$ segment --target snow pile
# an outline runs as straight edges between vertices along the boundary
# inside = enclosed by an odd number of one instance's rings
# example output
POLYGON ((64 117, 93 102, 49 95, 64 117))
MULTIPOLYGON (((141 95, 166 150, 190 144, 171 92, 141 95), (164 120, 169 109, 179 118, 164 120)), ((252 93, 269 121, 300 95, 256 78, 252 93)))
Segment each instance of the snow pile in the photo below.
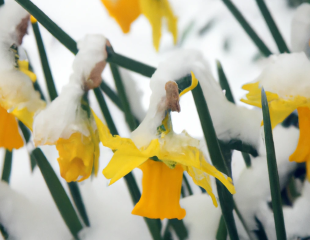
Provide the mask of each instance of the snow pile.
POLYGON ((308 3, 304 3, 298 7, 295 12, 292 20, 291 27, 291 47, 293 52, 301 52, 301 51, 305 52, 308 57, 310 57, 310 49, 309 45, 310 37, 310 4, 308 3))
MULTIPOLYGON (((236 189, 236 193, 234 196, 236 203, 249 228, 253 230, 257 229, 255 220, 255 216, 261 221, 268 235, 268 239, 274 239, 274 222, 272 213, 267 204, 271 200, 267 162, 264 143, 261 141, 261 147, 259 151, 260 157, 252 158, 252 167, 244 169, 235 185, 236 189)), ((295 162, 289 162, 289 157, 294 151, 298 142, 299 132, 295 127, 288 128, 284 128, 281 126, 277 126, 273 132, 276 156, 278 167, 279 178, 281 187, 285 185, 288 179, 289 175, 297 166, 295 162)))
POLYGON ((132 138, 137 146, 145 146, 149 144, 152 139, 156 138, 157 128, 161 123, 165 115, 165 96, 166 98, 165 86, 166 82, 173 80, 177 80, 193 72, 200 83, 207 101, 208 105, 217 135, 220 140, 228 141, 232 139, 239 139, 258 148, 258 142, 259 130, 261 119, 261 113, 237 106, 227 101, 219 85, 215 80, 212 75, 209 65, 200 52, 193 50, 180 50, 165 61, 159 64, 157 71, 152 76, 150 85, 152 92, 149 108, 145 118, 140 125, 132 134, 132 138))
POLYGON ((270 61, 268 65, 262 72, 255 82, 258 81, 260 82, 260 86, 264 87, 265 91, 270 91, 270 92, 278 94, 280 98, 288 99, 297 96, 302 96, 310 98, 310 62, 306 56, 305 53, 301 52, 302 53, 280 54, 279 56, 274 55, 270 57, 270 61))
POLYGON ((68 139, 73 132, 79 132, 86 136, 90 135, 89 128, 88 130, 87 112, 82 109, 81 102, 83 94, 85 93, 84 88, 85 81, 89 78, 93 70, 98 62, 104 62, 107 56, 107 54, 105 50, 106 40, 102 35, 88 35, 81 41, 78 44, 79 51, 73 63, 73 72, 67 85, 63 87, 61 94, 44 110, 37 115, 34 121, 34 141, 36 145, 51 144, 55 142, 60 138, 68 139), (56 117, 58 121, 54 121, 56 117))

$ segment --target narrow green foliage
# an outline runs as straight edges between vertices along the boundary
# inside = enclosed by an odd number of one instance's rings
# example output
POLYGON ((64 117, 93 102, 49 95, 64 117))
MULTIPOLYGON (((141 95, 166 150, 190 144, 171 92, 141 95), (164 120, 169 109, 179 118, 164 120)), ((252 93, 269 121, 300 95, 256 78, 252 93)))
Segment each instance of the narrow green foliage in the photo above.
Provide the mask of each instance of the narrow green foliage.
POLYGON ((220 62, 220 61, 217 60, 216 62, 217 64, 217 70, 219 78, 219 82, 222 89, 223 90, 225 90, 225 95, 228 101, 235 104, 235 101, 233 95, 231 91, 230 86, 227 79, 224 71, 220 62))
POLYGON ((253 235, 253 234, 248 227, 238 208, 234 200, 234 209, 243 226, 248 235, 250 240, 254 240, 256 239, 253 235))
MULTIPOLYGON (((219 82, 222 89, 226 91, 225 95, 228 101, 235 104, 235 101, 227 79, 224 71, 220 62, 220 61, 217 60, 217 69, 219 78, 219 82)), ((251 159, 248 153, 242 152, 242 155, 244 159, 246 166, 249 167, 251 166, 251 159)))
POLYGON ((58 26, 43 12, 35 5, 30 1, 28 0, 14 0, 18 3, 34 17, 57 39, 64 45, 75 55, 78 51, 76 42, 58 26))
POLYGON ((12 166, 12 162, 13 152, 8 150, 9 149, 6 149, 5 154, 3 167, 1 180, 6 182, 9 183, 10 181, 11 170, 12 166))
POLYGON ((46 82, 48 91, 49 92, 50 100, 53 101, 57 96, 57 92, 52 75, 46 53, 45 49, 40 32, 39 27, 37 22, 33 23, 32 24, 32 25, 34 33, 36 40, 42 66, 45 77, 46 82))
POLYGON ((135 119, 131 111, 131 110, 127 96, 123 83, 122 78, 120 72, 118 68, 115 64, 111 63, 110 62, 110 67, 114 80, 118 94, 120 100, 125 114, 125 118, 127 123, 128 124, 131 131, 135 130, 137 126, 136 123, 135 119))
MULTIPOLYGON (((199 117, 206 141, 212 163, 218 170, 229 176, 229 171, 225 163, 225 161, 220 149, 219 143, 217 138, 213 124, 206 101, 203 94, 200 84, 198 83, 197 87, 194 89, 192 91, 195 103, 199 117)), ((239 240, 237 231, 233 215, 233 211, 234 205, 232 196, 226 188, 221 182, 216 179, 216 183, 218 192, 219 199, 222 211, 223 216, 226 224, 229 235, 231 240, 239 240)))
MULTIPOLYGON (((94 92, 97 100, 99 104, 101 110, 106 121, 108 127, 112 135, 118 135, 118 132, 114 123, 111 115, 103 95, 100 89, 95 87, 94 92)), ((136 204, 139 200, 141 196, 141 194, 135 179, 132 173, 130 171, 124 178, 132 199, 133 203, 136 204)), ((161 239, 160 232, 160 224, 159 224, 157 219, 152 219, 144 218, 145 222, 146 222, 154 240, 159 240, 161 239)))
POLYGON ((188 24, 182 33, 180 39, 179 37, 180 41, 179 39, 178 44, 180 46, 182 46, 182 45, 186 39, 190 34, 190 33, 193 29, 195 25, 195 21, 192 20, 192 21, 188 23, 188 24))
POLYGON ((58 209, 64 221, 68 227, 72 235, 78 240, 78 232, 82 229, 82 225, 69 199, 65 191, 53 169, 44 155, 40 149, 36 148, 32 153, 40 169, 46 183, 48 187, 58 209))
POLYGON ((39 92, 40 94, 41 99, 44 101, 46 101, 46 99, 42 91, 40 86, 36 80, 33 84, 35 90, 39 92))
POLYGON ((20 121, 18 121, 18 124, 22 132, 26 143, 28 143, 30 139, 31 135, 31 133, 29 129, 20 121))
POLYGON ((199 34, 200 36, 204 35, 211 30, 217 21, 218 20, 214 18, 210 20, 199 30, 199 34))
POLYGON ((182 220, 174 219, 170 219, 168 224, 173 228, 175 232, 178 237, 179 240, 183 240, 187 239, 188 235, 188 232, 185 226, 183 221, 182 220))
POLYGON ((245 163, 247 168, 250 168, 251 166, 251 159, 249 154, 242 152, 241 152, 245 163))
POLYGON ((216 236, 216 240, 227 240, 227 230, 223 215, 222 215, 220 219, 219 225, 216 236))
POLYGON ((264 0, 256 0, 256 2, 259 8, 272 35, 276 43, 278 48, 281 53, 285 53, 285 52, 289 53, 289 50, 278 28, 272 17, 268 8, 266 5, 264 0))
POLYGON ((191 187, 187 178, 185 174, 183 174, 183 180, 186 186, 190 196, 194 194, 193 193, 191 187))
POLYGON ((145 64, 132 59, 126 57, 119 54, 115 53, 112 47, 107 46, 106 48, 108 55, 107 59, 105 60, 108 62, 116 64, 119 66, 132 71, 140 74, 147 77, 151 77, 155 71, 156 70, 155 68, 145 64))
POLYGON ((262 107, 264 126, 265 141, 267 157, 267 161, 269 177, 270 186, 272 201, 272 205, 274 216, 276 230, 277 240, 286 240, 286 232, 285 228, 282 208, 281 193, 279 181, 277 165, 275 152, 273 138, 271 123, 270 118, 269 108, 266 95, 263 88, 261 94, 262 107))
POLYGON ((0 6, 4 5, 4 0, 0 0, 0 6))
POLYGON ((9 234, 8 233, 2 224, 0 222, 0 230, 1 234, 5 240, 9 239, 9 234))
POLYGON ((85 225, 89 227, 90 225, 86 210, 83 202, 79 187, 78 186, 76 182, 69 182, 68 185, 70 192, 71 195, 74 202, 85 225))
POLYGON ((248 35, 252 40, 258 48, 262 54, 267 57, 268 56, 272 54, 272 53, 265 44, 259 37, 253 29, 246 20, 241 13, 236 7, 230 0, 222 0, 227 7, 234 16, 236 19, 240 24, 248 35))

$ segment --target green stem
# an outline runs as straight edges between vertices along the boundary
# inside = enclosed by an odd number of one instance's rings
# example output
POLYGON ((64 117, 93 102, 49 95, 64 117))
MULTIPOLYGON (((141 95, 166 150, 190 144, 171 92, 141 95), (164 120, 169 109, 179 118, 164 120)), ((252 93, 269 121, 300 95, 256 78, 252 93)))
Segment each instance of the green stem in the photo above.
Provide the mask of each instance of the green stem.
MULTIPOLYGON (((119 135, 107 105, 103 95, 100 89, 95 87, 94 92, 97 100, 99 104, 101 110, 106 121, 108 127, 112 135, 119 135)), ((132 199, 133 203, 136 204, 139 200, 141 196, 141 194, 135 179, 132 173, 130 171, 124 178, 132 199)), ((152 235, 154 240, 159 240, 161 239, 160 232, 160 220, 156 219, 152 219, 144 218, 145 221, 152 235)))
POLYGON ((272 130, 270 118, 269 108, 266 96, 264 89, 262 89, 261 95, 262 107, 264 126, 265 141, 267 156, 267 161, 269 177, 270 186, 272 201, 272 207, 273 211, 276 230, 277 240, 286 240, 286 233, 284 221, 282 208, 281 193, 276 158, 272 130))
POLYGON ((123 83, 118 67, 115 64, 111 63, 110 62, 110 67, 114 80, 116 86, 117 92, 122 104, 125 115, 125 117, 126 121, 129 126, 130 130, 133 131, 135 130, 137 126, 136 121, 131 111, 131 110, 127 96, 123 83))
POLYGON ((40 32, 39 27, 37 22, 33 23, 32 24, 32 25, 34 33, 36 40, 42 66, 45 77, 46 82, 48 91, 49 92, 50 100, 53 101, 57 96, 57 92, 52 75, 46 53, 45 49, 40 32))
POLYGON ((227 240, 227 230, 225 222, 223 215, 222 214, 220 220, 219 225, 216 236, 216 240, 227 240))
POLYGON ((0 223, 0 230, 1 234, 5 240, 9 239, 9 235, 7 231, 4 226, 0 223))
POLYGON ((57 207, 62 217, 69 229, 72 235, 78 240, 78 232, 82 229, 82 225, 65 191, 53 169, 40 149, 36 148, 32 153, 32 154, 36 161, 39 167, 52 196, 57 207))
MULTIPOLYGON (((199 83, 195 89, 192 90, 195 103, 207 145, 212 163, 218 170, 229 176, 229 171, 225 163, 225 161, 220 149, 219 143, 217 138, 213 124, 206 101, 204 97, 203 92, 199 83)), ((232 196, 226 188, 220 181, 216 179, 216 183, 218 192, 219 199, 222 211, 223 216, 226 224, 229 235, 231 240, 239 240, 237 231, 233 215, 233 211, 234 205, 232 196)))
POLYGON ((248 235, 250 240, 256 240, 253 237, 253 235, 247 225, 238 208, 234 200, 234 209, 236 213, 244 228, 248 235))
POLYGON ((10 182, 10 178, 12 166, 12 162, 13 152, 7 149, 6 150, 4 160, 2 175, 1 180, 6 182, 8 183, 10 182))
POLYGON ((249 24, 245 19, 241 13, 230 0, 222 0, 227 7, 234 16, 236 19, 238 21, 245 31, 255 44, 263 55, 267 57, 272 54, 272 53, 265 44, 259 37, 249 24))
POLYGON ((4 0, 0 0, 0 6, 4 5, 5 1, 4 3, 4 0))
POLYGON ((256 2, 259 8, 272 35, 275 41, 280 52, 283 53, 287 52, 288 53, 290 52, 280 32, 269 11, 267 6, 266 5, 264 0, 256 0, 256 2))
POLYGON ((188 180, 185 174, 183 174, 183 180, 188 190, 190 196, 194 194, 193 193, 188 180))

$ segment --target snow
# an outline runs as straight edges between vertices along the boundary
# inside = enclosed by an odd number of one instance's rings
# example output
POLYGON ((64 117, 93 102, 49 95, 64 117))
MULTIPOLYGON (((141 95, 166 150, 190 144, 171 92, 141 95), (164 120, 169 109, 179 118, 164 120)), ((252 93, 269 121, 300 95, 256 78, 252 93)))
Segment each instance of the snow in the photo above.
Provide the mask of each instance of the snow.
POLYGON ((87 35, 83 40, 79 41, 78 46, 79 51, 73 63, 73 72, 70 77, 69 83, 63 87, 61 94, 45 109, 40 112, 34 119, 34 141, 36 145, 53 144, 60 138, 68 139, 73 132, 79 132, 86 136, 89 136, 88 121, 87 112, 82 109, 81 103, 82 97, 85 92, 83 88, 85 82, 91 74, 97 63, 104 61, 106 58, 107 54, 105 50, 106 40, 103 36, 97 35, 87 35), (55 116, 57 116, 57 121, 55 121, 55 116))
MULTIPOLYGON (((87 34, 102 34, 108 38, 116 52, 156 67, 180 48, 198 50, 210 63, 210 72, 216 77, 216 68, 215 59, 220 60, 229 81, 236 100, 246 93, 240 87, 245 83, 255 80, 265 66, 269 64, 269 60, 263 59, 254 60, 258 53, 256 47, 221 1, 209 0, 170 0, 172 7, 179 19, 178 25, 180 36, 192 21, 193 25, 184 41, 176 46, 171 46, 172 38, 164 28, 159 54, 152 46, 152 31, 146 18, 141 16, 133 23, 129 34, 124 35, 114 19, 110 18, 100 1, 66 0, 43 1, 33 0, 33 2, 74 39, 81 39, 87 34), (215 19, 213 27, 202 36, 197 33, 211 19, 215 19)), ((38 168, 31 174, 27 150, 23 148, 14 152, 10 189, 0 184, 0 222, 6 226, 11 221, 16 222, 15 238, 20 239, 49 239, 72 239, 54 203, 38 168), (15 207, 8 209, 8 198, 15 207), (13 215, 2 209, 15 210, 13 215), (25 206, 34 211, 27 211, 25 206), (25 216, 23 223, 20 216, 25 216), (39 232, 37 226, 41 227, 39 232)), ((151 239, 143 219, 130 214, 133 207, 127 188, 123 180, 118 181, 113 188, 107 188, 108 182, 100 173, 98 178, 85 181, 80 185, 92 227, 81 232, 83 239, 151 239)), ((226 120, 232 118, 235 123, 246 127, 242 139, 260 147, 261 158, 252 159, 253 165, 251 169, 240 170, 245 167, 240 153, 234 152, 233 167, 234 180, 238 189, 249 182, 251 192, 258 194, 253 209, 249 209, 248 216, 260 210, 263 214, 258 217, 262 220, 267 215, 272 228, 272 219, 265 204, 269 199, 265 154, 260 127, 254 129, 261 115, 260 109, 249 122, 237 115, 255 114, 253 110, 242 109, 235 107, 236 114, 225 115, 226 120), (257 137, 246 139, 246 130, 254 133, 257 137), (257 192, 251 191, 257 188, 257 192)), ((181 200, 181 205, 188 211, 184 221, 189 230, 189 240, 208 239, 213 240, 218 226, 220 212, 219 208, 214 208, 208 196, 199 194, 200 190, 190 181, 196 195, 181 200)), ((64 87, 70 77, 74 56, 41 26, 40 27, 50 65, 58 91, 64 87)), ((198 139, 204 138, 191 94, 186 94, 180 99, 181 113, 172 113, 173 130, 179 134, 185 129, 190 135, 198 139)), ((274 53, 279 52, 259 11, 255 1, 234 0, 234 2, 258 34, 274 53)), ((274 134, 281 182, 285 182, 284 175, 294 167, 287 159, 297 144, 298 130, 291 128, 276 139, 277 126, 274 134), (277 146, 277 142, 291 142, 277 146)), ((288 45, 294 50, 294 42, 289 42, 290 36, 298 36, 307 38, 306 34, 296 34, 290 28, 294 10, 287 8, 285 0, 268 0, 266 3, 288 45)), ((306 211, 309 190, 307 184, 304 188, 304 197, 296 200, 296 212, 284 210, 286 224, 297 224, 287 228, 288 234, 295 234, 303 224, 307 224, 308 211, 306 211), (296 219, 298 214, 303 214, 305 221, 301 223, 300 218, 296 219)), ((38 53, 32 30, 28 28, 29 35, 25 36, 23 44, 28 54, 44 93, 47 93, 38 53)), ((142 109, 148 109, 151 94, 148 78, 129 72, 142 94, 142 109)), ((128 136, 129 132, 122 114, 107 97, 108 106, 121 136, 128 136)), ((59 169, 56 159, 58 155, 54 147, 43 147, 44 152, 57 174, 59 169)), ((111 151, 101 147, 100 165, 99 169, 103 169, 111 157, 111 151)), ((111 87, 115 89, 109 68, 103 72, 103 77, 111 87)), ((90 102, 96 112, 100 111, 92 93, 90 92, 90 102)), ((225 134, 217 131, 219 137, 235 137, 235 133, 228 133, 226 128, 225 134)), ((140 189, 141 179, 141 171, 133 170, 140 189)), ((127 92, 129 97, 134 99, 138 97, 133 88, 127 92)), ((213 113, 214 125, 221 125, 221 115, 217 118, 213 113)), ((250 198, 248 192, 241 192, 240 198, 250 198)), ((135 114, 141 121, 145 114, 138 115, 139 109, 135 114)), ((53 119, 60 119, 61 114, 57 111, 53 119)), ((4 161, 0 150, 0 167, 4 161)), ((209 107, 218 105, 208 100, 209 107)), ((219 93, 214 93, 219 99, 224 98, 219 93)), ((1 12, 0 18, 8 19, 1 12)), ((210 88, 209 92, 213 93, 216 88, 210 88)), ((5 0, 6 4, 15 1, 5 0)), ((0 28, 8 25, 0 24, 0 28)), ((61 182, 66 186, 64 181, 60 178, 61 182)), ((204 95, 209 91, 204 90, 204 95)), ((131 108, 135 111, 135 106, 131 108)))
POLYGON ((279 97, 287 99, 292 98, 296 96, 303 96, 309 99, 310 95, 310 74, 310 63, 307 57, 304 52, 299 53, 283 54, 276 56, 272 56, 269 58, 269 62, 268 66, 264 69, 255 82, 258 81, 260 82, 260 86, 263 86, 265 90, 279 95, 279 97))

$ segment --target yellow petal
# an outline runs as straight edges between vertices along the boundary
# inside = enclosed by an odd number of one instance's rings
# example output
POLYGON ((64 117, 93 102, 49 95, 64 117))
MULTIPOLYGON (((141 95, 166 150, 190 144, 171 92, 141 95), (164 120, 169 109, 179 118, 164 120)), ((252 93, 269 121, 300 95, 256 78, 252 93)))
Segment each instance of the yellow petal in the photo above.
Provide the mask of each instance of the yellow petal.
POLYGON ((192 79, 191 86, 185 89, 179 94, 180 96, 180 97, 186 93, 192 90, 198 85, 198 81, 193 72, 191 72, 191 77, 192 79))
POLYGON ((310 109, 307 107, 300 107, 296 110, 298 110, 299 126, 300 133, 299 135, 299 139, 297 147, 295 151, 289 158, 290 161, 294 161, 300 163, 305 162, 309 162, 310 160, 310 147, 309 149, 310 143, 310 109))
POLYGON ((187 167, 187 171, 188 173, 192 178, 195 184, 205 189, 212 199, 214 206, 216 207, 218 206, 216 198, 212 191, 210 176, 203 171, 199 169, 192 167, 187 167))
POLYGON ((115 152, 112 158, 106 168, 102 172, 106 178, 111 180, 109 186, 130 172, 135 168, 139 166, 151 157, 156 156, 159 151, 160 146, 159 145, 158 139, 153 139, 150 144, 145 150, 139 150, 132 141, 129 145, 123 146, 115 152))
POLYGON ((32 129, 34 113, 29 111, 28 108, 24 108, 19 110, 20 109, 15 108, 11 113, 12 114, 16 117, 21 121, 32 131, 32 129))
POLYGON ((115 19, 122 29, 123 33, 127 33, 129 32, 131 23, 141 14, 139 3, 139 0, 101 0, 107 9, 110 15, 111 16, 115 19))
POLYGON ((139 201, 133 209, 132 214, 133 214, 149 218, 158 218, 162 220, 166 218, 171 219, 175 218, 179 219, 183 219, 186 215, 186 211, 180 207, 179 201, 180 199, 181 190, 183 174, 183 169, 181 165, 176 165, 175 169, 171 169, 161 162, 157 162, 149 160, 140 166, 140 168, 143 172, 142 185, 142 195, 139 201))
POLYGON ((18 60, 18 64, 19 70, 25 74, 30 78, 32 82, 35 82, 37 78, 35 74, 31 71, 29 69, 29 62, 25 60, 18 60))
POLYGON ((13 115, 8 113, 5 109, 0 106, 0 147, 3 147, 11 151, 14 149, 12 148, 17 149, 23 146, 24 144, 23 138, 21 136, 19 132, 17 121, 13 115))
POLYGON ((60 175, 68 182, 75 181, 79 180, 80 182, 89 177, 92 171, 94 162, 98 162, 99 152, 99 148, 95 148, 95 142, 93 141, 91 136, 85 136, 78 132, 76 132, 71 135, 69 139, 65 139, 61 138, 56 142, 56 147, 59 153, 59 158, 57 159, 60 167, 60 175))
POLYGON ((149 21, 152 27, 153 31, 153 42, 154 46, 157 51, 159 50, 159 45, 161 36, 162 18, 166 18, 166 19, 168 26, 168 30, 172 33, 174 40, 174 44, 176 44, 177 40, 177 19, 174 15, 170 6, 168 0, 139 0, 140 2, 140 7, 141 11, 149 21))

